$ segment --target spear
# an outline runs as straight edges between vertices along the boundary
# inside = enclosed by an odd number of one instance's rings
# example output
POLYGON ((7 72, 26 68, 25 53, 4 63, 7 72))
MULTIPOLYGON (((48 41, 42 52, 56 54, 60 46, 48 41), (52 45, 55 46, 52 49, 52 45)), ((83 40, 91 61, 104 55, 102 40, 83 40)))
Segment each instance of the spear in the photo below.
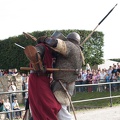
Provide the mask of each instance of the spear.
POLYGON ((81 46, 89 39, 94 32, 98 27, 107 17, 113 10, 117 5, 117 3, 107 14, 97 25, 94 29, 86 38, 81 44, 81 46))
POLYGON ((16 43, 14 43, 15 45, 23 49, 24 49, 26 48, 16 43))
POLYGON ((35 41, 38 41, 36 40, 38 39, 33 36, 27 33, 23 32, 23 33, 27 40, 29 38, 35 41))

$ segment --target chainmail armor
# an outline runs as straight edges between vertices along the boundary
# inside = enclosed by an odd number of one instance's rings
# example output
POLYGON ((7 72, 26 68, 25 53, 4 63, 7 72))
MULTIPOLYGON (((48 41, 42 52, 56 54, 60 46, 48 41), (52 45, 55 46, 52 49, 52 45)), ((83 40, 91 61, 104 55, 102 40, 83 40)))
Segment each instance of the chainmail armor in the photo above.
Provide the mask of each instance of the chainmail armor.
MULTIPOLYGON (((67 51, 66 56, 64 56, 60 54, 57 57, 55 68, 66 69, 78 69, 80 70, 82 63, 80 52, 80 46, 77 44, 75 44, 69 41, 65 41, 67 47, 67 51)), ((56 72, 53 73, 53 78, 55 81, 53 89, 53 92, 57 90, 62 90, 63 92, 63 89, 59 82, 57 81, 60 80, 65 83, 66 83, 66 85, 71 83, 74 82, 75 82, 76 78, 77 80, 78 74, 76 74, 76 72, 60 71, 56 72)))

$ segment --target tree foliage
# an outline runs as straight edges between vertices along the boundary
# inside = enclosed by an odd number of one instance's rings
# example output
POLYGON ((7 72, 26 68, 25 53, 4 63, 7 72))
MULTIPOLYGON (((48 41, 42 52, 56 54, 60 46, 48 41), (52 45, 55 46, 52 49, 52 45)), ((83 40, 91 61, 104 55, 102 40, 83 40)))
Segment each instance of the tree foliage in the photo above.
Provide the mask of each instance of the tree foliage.
MULTIPOLYGON (((0 69, 4 69, 17 68, 19 70, 20 67, 25 66, 23 67, 29 66, 29 62, 24 53, 24 49, 21 48, 15 45, 14 43, 16 43, 24 47, 30 45, 36 45, 36 42, 30 39, 26 39, 24 35, 21 35, 17 36, 9 37, 8 39, 2 40, 0 42, 0 69)), ((98 31, 94 32, 92 36, 84 43, 83 48, 83 53, 85 57, 85 63, 89 63, 90 65, 94 65, 101 64, 103 61, 102 56, 103 58, 103 51, 102 49, 104 44, 103 40, 104 36, 102 32, 96 32, 98 31)), ((85 40, 85 39, 91 32, 92 31, 78 30, 59 30, 64 34, 62 35, 67 36, 69 33, 74 31, 81 35, 81 42, 85 40)), ((52 35, 54 31, 46 30, 48 31, 37 31, 30 33, 29 33, 37 38, 41 36, 50 36, 52 35)))
POLYGON ((117 60, 117 58, 115 59, 109 59, 116 62, 120 62, 120 61, 119 57, 117 60))

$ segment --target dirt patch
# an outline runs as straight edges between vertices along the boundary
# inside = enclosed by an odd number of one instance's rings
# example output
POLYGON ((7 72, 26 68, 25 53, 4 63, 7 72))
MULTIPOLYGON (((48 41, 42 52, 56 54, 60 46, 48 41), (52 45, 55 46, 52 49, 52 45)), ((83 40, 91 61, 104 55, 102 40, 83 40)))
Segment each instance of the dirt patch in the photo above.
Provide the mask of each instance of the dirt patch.
POLYGON ((119 106, 109 107, 105 108, 93 109, 84 110, 76 111, 77 120, 120 120, 120 104, 119 106))

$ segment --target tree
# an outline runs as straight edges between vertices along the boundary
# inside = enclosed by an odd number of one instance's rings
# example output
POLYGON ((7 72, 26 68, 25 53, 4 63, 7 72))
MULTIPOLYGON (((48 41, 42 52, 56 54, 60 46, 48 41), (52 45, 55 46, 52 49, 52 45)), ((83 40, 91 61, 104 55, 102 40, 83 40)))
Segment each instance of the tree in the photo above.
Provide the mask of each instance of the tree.
MULTIPOLYGON (((15 46, 14 42, 15 43, 19 44, 24 47, 30 45, 35 45, 36 43, 36 42, 30 39, 26 39, 24 35, 20 35, 18 36, 10 37, 10 38, 0 41, 0 70, 1 68, 4 69, 16 68, 18 69, 23 66, 29 66, 29 62, 24 53, 24 51, 23 49, 16 46, 15 46)), ((85 58, 85 62, 91 64, 89 65, 94 65, 101 64, 103 61, 102 56, 103 58, 103 52, 102 48, 104 44, 103 39, 104 36, 102 32, 96 32, 98 31, 94 32, 92 36, 84 43, 83 48, 84 48, 83 51, 85 58)), ((92 31, 78 30, 59 30, 64 34, 62 35, 66 36, 71 32, 77 32, 81 37, 81 42, 85 40, 85 39, 91 32, 92 31)), ((54 31, 53 31, 47 30, 49 31, 35 31, 31 33, 29 33, 37 38, 41 36, 50 36, 52 35, 54 31)))

